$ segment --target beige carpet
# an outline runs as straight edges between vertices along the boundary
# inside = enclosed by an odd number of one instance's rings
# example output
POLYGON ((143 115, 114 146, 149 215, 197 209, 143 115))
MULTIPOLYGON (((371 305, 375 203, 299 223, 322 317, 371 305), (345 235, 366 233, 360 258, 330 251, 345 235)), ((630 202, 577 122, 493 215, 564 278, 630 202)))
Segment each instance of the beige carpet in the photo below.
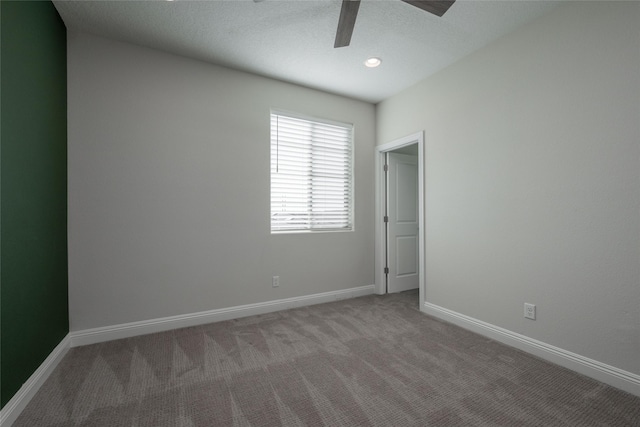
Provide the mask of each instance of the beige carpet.
POLYGON ((640 398, 631 395, 444 322, 426 316, 417 310, 418 298, 416 291, 401 294, 365 297, 71 349, 16 422, 14 426, 177 426, 560 426, 640 426, 640 398))

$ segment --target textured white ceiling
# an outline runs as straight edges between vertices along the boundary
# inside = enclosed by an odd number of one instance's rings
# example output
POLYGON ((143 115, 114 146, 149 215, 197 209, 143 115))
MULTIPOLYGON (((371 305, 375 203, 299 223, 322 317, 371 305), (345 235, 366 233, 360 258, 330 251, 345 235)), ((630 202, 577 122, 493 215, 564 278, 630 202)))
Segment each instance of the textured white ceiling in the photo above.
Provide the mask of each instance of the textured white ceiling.
POLYGON ((130 1, 53 1, 68 28, 149 47, 229 67, 375 103, 395 94, 557 6, 560 1, 521 0, 499 1, 477 0, 458 0, 441 19, 399 0, 362 0, 350 46, 334 50, 333 46, 342 0, 267 0, 256 2, 249 0, 170 1, 160 0, 130 1), (370 56, 382 57, 383 64, 375 69, 367 69, 362 62, 370 56))

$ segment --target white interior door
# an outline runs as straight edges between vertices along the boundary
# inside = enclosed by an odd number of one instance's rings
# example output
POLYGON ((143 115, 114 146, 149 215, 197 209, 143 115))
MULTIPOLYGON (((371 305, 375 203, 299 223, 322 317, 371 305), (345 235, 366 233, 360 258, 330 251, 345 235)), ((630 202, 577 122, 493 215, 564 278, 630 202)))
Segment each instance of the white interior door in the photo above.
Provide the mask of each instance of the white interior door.
POLYGON ((388 292, 393 293, 418 288, 419 284, 418 241, 418 161, 417 156, 393 153, 389 153, 388 158, 388 249, 387 258, 389 270, 387 280, 388 292))

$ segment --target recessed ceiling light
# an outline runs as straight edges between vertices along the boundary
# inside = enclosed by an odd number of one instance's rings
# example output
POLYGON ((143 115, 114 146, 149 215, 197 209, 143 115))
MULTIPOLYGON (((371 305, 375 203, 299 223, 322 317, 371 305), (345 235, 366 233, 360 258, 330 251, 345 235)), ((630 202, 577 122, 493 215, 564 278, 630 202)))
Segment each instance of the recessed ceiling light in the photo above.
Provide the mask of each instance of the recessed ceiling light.
POLYGON ((381 63, 382 62, 380 58, 374 57, 370 57, 372 58, 369 58, 364 62, 365 66, 372 68, 378 67, 381 63))

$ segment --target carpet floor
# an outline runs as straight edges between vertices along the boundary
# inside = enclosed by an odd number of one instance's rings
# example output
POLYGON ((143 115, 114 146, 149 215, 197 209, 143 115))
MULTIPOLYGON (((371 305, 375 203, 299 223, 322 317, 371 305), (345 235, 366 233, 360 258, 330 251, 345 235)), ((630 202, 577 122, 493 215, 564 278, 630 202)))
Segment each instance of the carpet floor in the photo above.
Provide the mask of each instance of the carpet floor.
POLYGON ((186 427, 241 426, 640 426, 640 398, 419 312, 417 291, 398 294, 364 297, 75 348, 70 350, 15 422, 14 427, 35 426, 186 427))

